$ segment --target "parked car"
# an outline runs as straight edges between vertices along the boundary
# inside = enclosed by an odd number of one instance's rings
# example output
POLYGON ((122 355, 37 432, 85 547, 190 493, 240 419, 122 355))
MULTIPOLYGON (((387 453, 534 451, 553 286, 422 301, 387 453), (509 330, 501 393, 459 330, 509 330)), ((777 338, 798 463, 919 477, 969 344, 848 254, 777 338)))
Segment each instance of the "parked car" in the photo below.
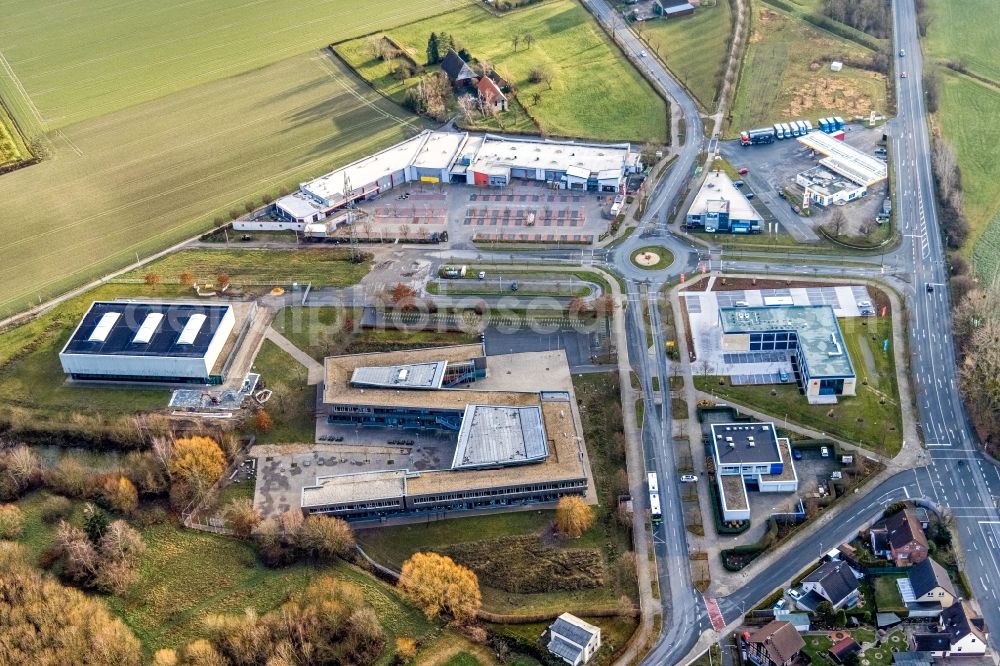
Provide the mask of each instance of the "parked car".
POLYGON ((778 195, 781 199, 787 199, 787 197, 786 192, 782 189, 777 191, 778 195))
POLYGON ((733 182, 733 185, 738 188, 743 187, 745 181, 741 180, 737 180, 733 182))
POLYGON ((485 280, 486 276, 486 275, 485 271, 480 271, 478 274, 478 279, 481 280, 485 280))
POLYGON ((642 51, 639 53, 639 57, 644 58, 646 57, 647 53, 646 51, 642 51))
POLYGON ((680 477, 680 480, 685 483, 692 483, 697 482, 697 475, 685 474, 680 477))
POLYGON ((793 588, 788 590, 788 595, 794 600, 799 600, 803 595, 801 591, 797 589, 793 588))
POLYGON ((898 54, 901 58, 905 56, 905 51, 904 49, 900 49, 898 54))
POLYGON ((518 290, 519 286, 518 281, 513 281, 510 286, 510 290, 515 292, 518 290))
POLYGON ((787 601, 783 598, 782 598, 775 604, 774 609, 777 610, 782 610, 785 608, 787 601))
POLYGON ((932 284, 928 284, 927 283, 926 288, 927 293, 932 293, 934 292, 934 288, 932 284))
POLYGON ((753 199, 755 196, 754 192, 748 191, 745 194, 746 198, 749 200, 753 199))
POLYGON ((803 456, 801 450, 797 449, 793 449, 792 451, 792 455, 794 460, 802 460, 803 456))
POLYGON ((827 446, 822 446, 820 450, 821 457, 825 458, 830 456, 829 450, 827 446))
POLYGON ((904 79, 907 78, 907 74, 904 70, 903 72, 901 72, 900 78, 904 79))
POLYGON ((743 175, 745 175, 749 173, 749 169, 746 167, 742 167, 738 169, 738 174, 743 175))
POLYGON ((787 372, 783 369, 778 371, 779 379, 782 383, 784 383, 788 382, 789 376, 787 372))

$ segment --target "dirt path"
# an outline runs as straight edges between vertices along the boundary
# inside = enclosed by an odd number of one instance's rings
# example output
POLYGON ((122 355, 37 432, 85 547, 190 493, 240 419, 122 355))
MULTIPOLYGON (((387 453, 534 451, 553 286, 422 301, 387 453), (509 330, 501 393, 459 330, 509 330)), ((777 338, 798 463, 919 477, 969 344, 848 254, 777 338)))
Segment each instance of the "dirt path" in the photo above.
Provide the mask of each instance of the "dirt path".
POLYGON ((425 656, 419 656, 415 662, 416 666, 442 666, 459 653, 464 652, 471 654, 483 666, 497 666, 497 662, 494 656, 485 646, 474 644, 461 636, 445 634, 432 645, 433 650, 425 656))

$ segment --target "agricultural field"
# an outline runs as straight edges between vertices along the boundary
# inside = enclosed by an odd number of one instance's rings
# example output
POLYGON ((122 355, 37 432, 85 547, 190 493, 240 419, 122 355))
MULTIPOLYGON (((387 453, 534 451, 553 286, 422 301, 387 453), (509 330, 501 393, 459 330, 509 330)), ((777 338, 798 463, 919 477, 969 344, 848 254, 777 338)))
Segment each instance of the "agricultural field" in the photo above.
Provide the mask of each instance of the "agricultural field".
MULTIPOLYGON (((386 633, 386 648, 378 664, 391 664, 396 636, 403 635, 419 638, 432 636, 436 627, 415 608, 402 601, 392 588, 344 562, 329 566, 297 565, 275 570, 265 568, 259 561, 251 545, 246 542, 182 528, 172 522, 166 521, 139 529, 148 547, 140 561, 138 582, 122 597, 103 597, 111 611, 123 619, 141 641, 148 658, 159 648, 178 647, 204 635, 203 619, 214 613, 239 614, 248 608, 263 613, 280 606, 290 594, 302 589, 319 575, 326 574, 354 583, 364 590, 365 598, 375 609, 386 633)), ((18 503, 25 515, 25 544, 37 559, 51 543, 57 526, 41 521, 40 512, 47 493, 43 491, 26 497, 18 503)), ((78 505, 72 521, 80 520, 78 505)))
POLYGON ((0 225, 0 315, 17 311, 208 228, 216 218, 221 221, 243 212, 245 203, 259 205, 304 180, 414 134, 425 126, 418 119, 382 98, 353 76, 327 51, 313 51, 245 74, 216 81, 72 126, 53 134, 57 155, 35 166, 0 176, 0 199, 5 203, 0 225))
POLYGON ((1000 267, 1000 165, 991 147, 1000 143, 1000 129, 995 122, 996 113, 1000 106, 1000 88, 993 88, 971 78, 942 69, 940 76, 940 101, 936 119, 944 137, 954 148, 961 168, 963 192, 962 199, 965 213, 970 225, 970 233, 962 252, 971 259, 975 272, 985 279, 990 281, 1000 267))
POLYGON ((409 3, 375 0, 359 4, 351 0, 292 0, 248 5, 240 0, 216 0, 212 2, 164 3, 153 0, 98 0, 70 0, 59 3, 57 12, 50 4, 24 0, 14 0, 4 4, 4 20, 0 35, 4 45, 0 65, 0 95, 12 89, 42 130, 53 130, 170 95, 184 89, 254 71, 296 55, 318 49, 334 41, 409 22, 468 4, 472 0, 425 0, 409 3))
MULTIPOLYGON (((604 140, 667 141, 667 120, 665 103, 611 43, 587 11, 575 0, 548 0, 496 17, 479 5, 462 8, 445 15, 397 27, 384 33, 408 50, 418 63, 426 63, 426 45, 431 32, 447 32, 476 59, 488 61, 517 88, 517 100, 541 131, 547 134, 604 140), (552 74, 551 84, 529 82, 529 72, 537 67, 552 74), (534 40, 530 47, 522 42, 515 48, 512 38, 531 34, 534 40)), ((418 76, 401 82, 391 75, 387 64, 370 53, 366 39, 357 39, 336 46, 336 51, 378 90, 398 102, 403 102, 408 89, 417 85, 418 76)))
POLYGON ((704 109, 713 110, 722 79, 722 73, 731 39, 732 8, 727 0, 716 0, 714 4, 702 3, 693 16, 671 20, 656 20, 634 24, 644 42, 663 60, 671 71, 692 93, 704 109))
POLYGON ((936 63, 940 82, 940 99, 935 121, 942 134, 955 150, 962 173, 964 211, 970 226, 970 234, 961 252, 972 262, 974 270, 984 280, 992 280, 1000 266, 1000 169, 992 149, 1000 138, 1000 131, 991 120, 1000 106, 1000 57, 992 42, 996 30, 982 17, 995 15, 996 5, 988 0, 973 0, 957 5, 937 0, 930 0, 927 10, 931 18, 923 44, 928 60, 924 69, 935 69, 931 63, 936 63), (958 73, 944 67, 944 62, 966 68, 968 75, 958 73))
POLYGON ((0 106, 0 168, 28 158, 30 154, 12 120, 8 115, 2 106, 0 106))
POLYGON ((870 61, 876 54, 862 46, 820 30, 771 6, 758 1, 752 4, 751 34, 732 111, 728 134, 734 136, 742 129, 767 125, 780 120, 802 117, 814 119, 823 116, 838 115, 846 118, 875 111, 881 113, 886 111, 886 77, 879 73, 845 64, 841 72, 833 72, 828 68, 831 60, 870 61))

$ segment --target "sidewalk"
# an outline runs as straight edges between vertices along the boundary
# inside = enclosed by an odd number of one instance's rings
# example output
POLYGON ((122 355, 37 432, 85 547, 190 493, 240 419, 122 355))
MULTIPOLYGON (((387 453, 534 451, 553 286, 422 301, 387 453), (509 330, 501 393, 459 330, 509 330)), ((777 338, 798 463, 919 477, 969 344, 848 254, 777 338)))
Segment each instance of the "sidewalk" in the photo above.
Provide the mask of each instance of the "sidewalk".
POLYGON ((274 343, 280 348, 291 356, 299 363, 307 369, 308 376, 307 383, 309 386, 321 383, 324 376, 324 366, 296 346, 289 340, 278 332, 272 327, 268 326, 264 333, 264 337, 274 343))

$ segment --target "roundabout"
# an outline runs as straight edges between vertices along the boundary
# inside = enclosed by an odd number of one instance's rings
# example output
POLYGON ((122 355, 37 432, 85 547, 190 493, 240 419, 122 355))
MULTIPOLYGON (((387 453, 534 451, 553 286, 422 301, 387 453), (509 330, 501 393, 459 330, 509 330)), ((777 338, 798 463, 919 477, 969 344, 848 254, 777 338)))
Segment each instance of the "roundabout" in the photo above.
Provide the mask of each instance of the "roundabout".
POLYGON ((630 256, 631 262, 639 268, 646 270, 661 270, 670 266, 673 262, 674 258, 672 253, 667 248, 660 246, 646 246, 637 249, 632 252, 630 256))

